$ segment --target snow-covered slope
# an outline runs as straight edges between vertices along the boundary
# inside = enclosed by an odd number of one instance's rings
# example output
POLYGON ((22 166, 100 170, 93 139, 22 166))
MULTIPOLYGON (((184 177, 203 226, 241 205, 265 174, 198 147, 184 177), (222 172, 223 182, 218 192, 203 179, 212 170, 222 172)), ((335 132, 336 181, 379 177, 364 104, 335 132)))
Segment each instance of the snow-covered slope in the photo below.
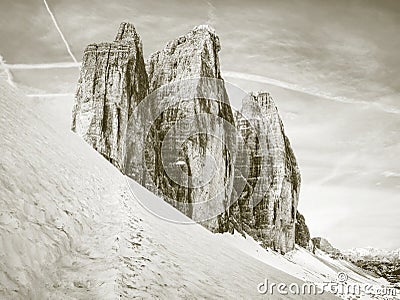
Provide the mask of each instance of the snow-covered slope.
MULTIPOLYGON (((48 112, 57 112, 57 109, 44 109, 38 100, 26 98, 18 91, 10 87, 4 80, 0 80, 0 130, 1 136, 0 155, 0 299, 110 299, 139 297, 144 298, 208 298, 247 299, 260 297, 256 286, 266 278, 273 282, 295 283, 302 284, 301 280, 262 262, 234 247, 227 241, 198 225, 181 225, 166 222, 144 209, 137 199, 142 198, 156 200, 158 198, 134 182, 127 183, 127 179, 88 145, 64 127, 69 116, 68 112, 56 117, 50 117, 48 112)), ((302 296, 288 295, 284 299, 331 299, 331 294, 314 296, 302 296)), ((179 213, 160 199, 157 200, 173 213, 179 213)), ((268 299, 281 299, 280 294, 268 295, 268 299)))
POLYGON ((306 282, 314 283, 319 287, 329 291, 333 288, 339 291, 335 294, 343 299, 355 299, 356 294, 358 299, 399 299, 399 291, 396 291, 390 283, 383 278, 379 278, 375 275, 364 270, 345 260, 332 258, 318 248, 314 254, 303 248, 296 246, 295 250, 283 256, 273 251, 264 249, 254 240, 248 236, 245 238, 239 234, 230 235, 225 233, 221 237, 245 253, 265 263, 306 282), (341 290, 343 275, 345 280, 344 287, 352 287, 348 290, 341 290), (353 293, 353 287, 360 288, 360 292, 353 293), (324 283, 338 283, 338 285, 328 285, 324 287, 324 283), (392 293, 396 293, 397 297, 393 297, 392 293))
POLYGON ((0 155, 0 254, 0 299, 45 299, 51 295, 54 299, 85 298, 96 298, 100 295, 107 299, 114 297, 117 286, 116 282, 119 271, 118 245, 116 238, 122 229, 121 219, 124 215, 121 204, 124 199, 128 198, 129 192, 123 179, 115 169, 72 134, 68 134, 66 130, 60 134, 59 128, 46 124, 34 111, 35 103, 7 85, 4 81, 0 81, 0 128, 1 134, 0 155))

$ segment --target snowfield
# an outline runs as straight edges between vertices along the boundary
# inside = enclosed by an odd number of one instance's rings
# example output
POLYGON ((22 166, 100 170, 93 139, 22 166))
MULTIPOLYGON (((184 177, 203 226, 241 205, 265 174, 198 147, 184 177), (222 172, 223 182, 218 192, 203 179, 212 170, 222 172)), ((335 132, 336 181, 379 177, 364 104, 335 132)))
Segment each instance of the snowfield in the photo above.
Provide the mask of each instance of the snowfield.
POLYGON ((25 97, 22 93, 9 85, 2 79, 0 83, 0 127, 1 133, 0 156, 0 299, 122 299, 140 298, 149 299, 200 299, 204 298, 247 299, 337 299, 332 294, 314 295, 282 295, 278 293, 262 295, 257 290, 257 286, 267 278, 269 282, 302 285, 305 281, 320 282, 326 278, 335 279, 339 271, 345 271, 353 281, 379 283, 378 279, 368 275, 347 262, 333 260, 321 253, 314 255, 303 249, 298 249, 284 256, 263 249, 251 238, 246 239, 239 235, 213 234, 197 224, 184 225, 169 222, 159 218, 144 207, 150 202, 159 204, 159 208, 184 220, 185 216, 135 182, 125 177, 99 154, 69 130, 69 123, 72 99, 63 98, 49 99, 34 99, 25 97))

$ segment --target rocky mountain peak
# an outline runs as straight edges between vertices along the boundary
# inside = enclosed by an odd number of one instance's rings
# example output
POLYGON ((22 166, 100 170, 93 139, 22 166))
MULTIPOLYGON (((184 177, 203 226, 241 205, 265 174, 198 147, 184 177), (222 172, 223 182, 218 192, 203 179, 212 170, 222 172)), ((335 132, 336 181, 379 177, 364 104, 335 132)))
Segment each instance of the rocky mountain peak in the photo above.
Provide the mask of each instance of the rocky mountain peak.
POLYGON ((140 40, 140 38, 136 31, 136 30, 133 24, 126 22, 122 22, 119 27, 117 34, 114 41, 116 42, 126 40, 131 40, 136 41, 140 40))
POLYGON ((244 117, 252 119, 258 119, 262 116, 266 116, 268 115, 272 118, 276 118, 276 122, 280 122, 280 119, 277 108, 271 95, 268 92, 261 91, 257 92, 250 92, 248 96, 244 99, 241 107, 240 112, 244 117))
MULTIPOLYGON (((200 26, 169 42, 165 48, 151 55, 147 62, 147 71, 149 82, 150 99, 154 97, 156 108, 146 115, 132 116, 137 120, 145 120, 147 116, 163 107, 153 123, 149 134, 143 134, 147 137, 145 149, 146 156, 144 160, 140 154, 142 135, 137 121, 131 123, 132 128, 128 129, 129 141, 127 149, 127 174, 141 183, 155 193, 161 192, 165 200, 169 202, 189 217, 199 222, 207 220, 207 224, 202 224, 214 232, 218 228, 216 218, 217 214, 224 211, 224 204, 229 201, 233 179, 232 168, 232 158, 227 145, 231 145, 233 138, 226 132, 224 122, 230 123, 234 129, 234 123, 233 116, 224 84, 221 79, 218 55, 219 47, 219 40, 211 28, 207 26, 200 26), (180 185, 166 174, 163 164, 163 157, 176 157, 177 161, 173 162, 185 167, 185 174, 191 174, 185 182, 191 181, 190 186, 180 185), (207 163, 208 157, 215 157, 214 175, 207 184, 198 186, 196 183, 207 163), (185 131, 174 129, 186 119, 192 118, 191 129, 195 134, 189 137, 185 136, 185 131), (168 144, 164 141, 169 131, 175 131, 174 136, 170 138, 176 142, 168 144), (221 101, 214 101, 198 96, 209 93, 221 101), (143 174, 144 165, 148 172, 147 176, 143 174), (217 197, 218 201, 210 201, 217 197), (210 81, 203 80, 206 76, 210 81)), ((179 180, 183 180, 186 175, 179 174, 179 180)), ((176 168, 174 172, 181 170, 176 168)))
POLYGON ((220 43, 219 38, 211 27, 206 25, 202 25, 196 27, 188 33, 168 42, 165 48, 152 54, 149 58, 147 64, 147 70, 150 81, 150 92, 161 86, 160 84, 189 78, 202 77, 221 78, 218 54, 220 50, 220 43), (163 71, 156 71, 161 68, 163 71))
MULTIPOLYGON (((234 116, 220 71, 219 57, 220 41, 213 28, 207 25, 197 26, 187 33, 169 42, 166 47, 150 56, 145 69, 140 39, 133 25, 122 22, 114 42, 89 45, 85 51, 74 109, 73 129, 124 173, 163 198, 192 219, 199 222, 210 230, 222 232, 237 230, 252 236, 266 246, 285 253, 294 248, 296 215, 300 185, 300 176, 295 157, 284 131, 283 125, 272 97, 266 92, 252 93, 243 100, 241 112, 234 116), (210 173, 206 169, 210 157, 214 157, 213 173, 205 185, 197 185, 196 176, 210 173), (236 189, 235 184, 244 177, 234 172, 237 164, 249 171, 244 190, 236 189), (178 173, 175 179, 169 176, 164 166, 164 157, 170 159, 168 166, 183 165, 186 169, 178 173), (190 119, 191 136, 185 136, 187 130, 178 129, 190 119), (149 105, 141 105, 150 99, 156 99, 149 105), (242 137, 240 146, 235 144, 238 136, 242 137), (238 147, 243 157, 235 156, 238 147), (212 95, 210 99, 200 95, 205 95, 212 95)), ((175 172, 181 169, 171 167, 175 172)))
POLYGON ((275 105, 272 97, 269 92, 263 91, 259 91, 257 92, 253 92, 251 93, 254 98, 257 102, 258 104, 264 107, 271 106, 275 107, 275 105))
POLYGON ((121 23, 115 41, 111 42, 94 43, 87 46, 84 52, 73 110, 72 129, 80 135, 100 153, 120 170, 124 171, 125 143, 126 131, 129 116, 134 106, 147 95, 148 83, 144 62, 141 40, 133 25, 128 23, 121 23))
POLYGON ((214 30, 211 26, 207 25, 200 25, 195 27, 190 31, 188 33, 168 42, 166 46, 162 51, 172 53, 176 50, 178 46, 182 45, 185 46, 192 45, 200 47, 205 43, 209 42, 214 43, 218 52, 220 49, 220 45, 219 38, 214 30), (184 45, 187 41, 189 44, 184 45))
POLYGON ((202 25, 195 26, 192 30, 193 32, 202 31, 207 31, 212 34, 215 35, 216 35, 215 29, 210 25, 208 24, 200 24, 202 25))
MULTIPOLYGON (((247 153, 237 158, 237 164, 250 171, 246 179, 246 186, 239 196, 238 201, 230 208, 230 215, 220 219, 225 230, 231 230, 225 227, 233 227, 237 230, 245 232, 261 242, 265 247, 270 247, 283 253, 293 249, 295 241, 295 231, 296 215, 300 185, 300 175, 296 161, 288 139, 285 134, 282 122, 271 96, 265 92, 257 93, 251 93, 243 99, 241 110, 235 114, 236 125, 242 138, 239 142, 238 153, 247 153)), ((235 174, 235 180, 241 180, 242 174, 235 174)))

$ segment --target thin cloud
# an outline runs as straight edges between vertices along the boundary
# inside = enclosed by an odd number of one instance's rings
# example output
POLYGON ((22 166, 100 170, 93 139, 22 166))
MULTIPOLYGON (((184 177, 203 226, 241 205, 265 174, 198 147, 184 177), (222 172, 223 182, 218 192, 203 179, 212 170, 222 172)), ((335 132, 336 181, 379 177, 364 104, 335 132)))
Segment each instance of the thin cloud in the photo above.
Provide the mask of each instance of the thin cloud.
POLYGON ((66 47, 69 54, 75 63, 77 63, 78 62, 72 52, 67 41, 62 32, 56 20, 54 15, 50 9, 48 5, 46 0, 43 0, 47 10, 54 24, 62 39, 66 47))
MULTIPOLYGON (((400 114, 400 110, 391 106, 382 103, 363 101, 340 96, 334 96, 325 92, 312 88, 307 88, 300 86, 300 85, 282 81, 267 77, 253 74, 229 71, 223 71, 224 77, 240 79, 250 81, 263 83, 280 87, 291 90, 326 99, 343 103, 367 105, 388 113, 400 114)), ((69 68, 79 68, 82 64, 79 62, 64 62, 40 64, 6 64, 2 59, 0 65, 7 73, 9 82, 13 82, 10 70, 15 69, 23 70, 36 69, 46 69, 69 68)))
POLYGON ((384 171, 382 174, 383 176, 388 177, 400 177, 400 173, 398 172, 388 171, 384 171))
POLYGON ((338 160, 338 161, 327 175, 323 177, 315 183, 318 185, 323 185, 328 183, 332 180, 339 177, 345 175, 343 174, 349 172, 345 170, 347 166, 349 166, 352 161, 356 158, 356 154, 350 154, 338 160))
POLYGON ((272 85, 295 91, 304 93, 310 95, 320 97, 326 99, 343 103, 356 104, 360 104, 374 107, 385 112, 389 113, 400 114, 400 110, 390 106, 381 103, 364 101, 349 98, 341 96, 335 96, 317 89, 311 88, 306 88, 299 85, 270 78, 263 76, 252 74, 238 72, 232 71, 224 71, 223 73, 224 77, 228 77, 250 81, 263 83, 272 85))
POLYGON ((57 97, 74 96, 74 94, 72 93, 48 93, 44 94, 28 94, 25 96, 34 98, 37 97, 42 98, 57 97))
POLYGON ((4 67, 8 69, 20 69, 24 70, 35 69, 47 69, 68 68, 79 68, 81 64, 82 63, 76 62, 59 62, 61 63, 56 63, 36 64, 4 64, 4 67))

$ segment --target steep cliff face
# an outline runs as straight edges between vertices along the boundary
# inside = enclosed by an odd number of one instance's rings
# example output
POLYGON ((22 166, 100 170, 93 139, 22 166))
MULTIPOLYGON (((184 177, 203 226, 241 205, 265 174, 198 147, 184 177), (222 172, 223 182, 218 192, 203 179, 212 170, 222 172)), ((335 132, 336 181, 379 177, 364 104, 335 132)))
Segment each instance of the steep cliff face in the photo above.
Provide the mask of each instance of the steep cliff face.
POLYGON ((89 44, 84 52, 73 112, 72 130, 80 135, 101 154, 122 171, 124 171, 125 141, 127 124, 133 107, 147 94, 148 84, 143 56, 141 40, 133 25, 126 23, 122 23, 114 41, 110 43, 89 44))
POLYGON ((307 249, 312 250, 312 247, 310 247, 310 243, 312 243, 310 239, 310 233, 307 225, 306 224, 304 216, 297 211, 296 215, 295 234, 295 243, 302 247, 307 249))
POLYGON ((237 230, 250 235, 267 247, 283 252, 293 249, 295 241, 295 228, 300 179, 297 163, 273 100, 268 93, 250 94, 243 102, 241 110, 233 116, 224 82, 221 77, 218 54, 220 47, 219 38, 210 26, 198 26, 187 34, 168 43, 166 47, 150 56, 145 70, 140 39, 132 25, 122 23, 114 42, 89 45, 85 51, 73 115, 73 129, 98 151, 122 171, 193 219, 212 231, 223 232, 237 230))
MULTIPOLYGON (((221 216, 220 221, 224 232, 232 226, 240 231, 244 231, 263 243, 264 247, 270 247, 283 253, 293 249, 295 241, 295 225, 300 183, 300 175, 296 161, 288 139, 284 132, 284 128, 276 107, 269 93, 263 93, 253 94, 243 100, 241 111, 235 114, 236 121, 238 129, 243 139, 239 147, 239 152, 246 157, 238 155, 236 164, 241 165, 249 171, 246 176, 246 186, 239 196, 237 202, 232 205, 228 215, 221 216)), ((235 174, 236 178, 240 180, 241 174, 235 174)))
POLYGON ((219 39, 209 26, 198 26, 187 34, 169 42, 166 48, 151 55, 147 64, 150 100, 138 114, 137 120, 152 119, 148 133, 145 137, 144 160, 140 161, 137 141, 143 134, 143 129, 138 128, 138 124, 146 124, 146 121, 132 122, 128 132, 127 165, 127 174, 137 180, 151 190, 161 195, 169 202, 195 221, 201 222, 212 231, 217 230, 216 215, 224 210, 231 193, 233 178, 233 154, 229 152, 227 144, 232 144, 234 139, 225 128, 229 124, 234 127, 233 115, 220 73, 218 55, 220 48, 219 39), (143 176, 144 166, 149 172, 149 177, 143 176), (206 77, 210 80, 204 80, 199 77, 206 77))

